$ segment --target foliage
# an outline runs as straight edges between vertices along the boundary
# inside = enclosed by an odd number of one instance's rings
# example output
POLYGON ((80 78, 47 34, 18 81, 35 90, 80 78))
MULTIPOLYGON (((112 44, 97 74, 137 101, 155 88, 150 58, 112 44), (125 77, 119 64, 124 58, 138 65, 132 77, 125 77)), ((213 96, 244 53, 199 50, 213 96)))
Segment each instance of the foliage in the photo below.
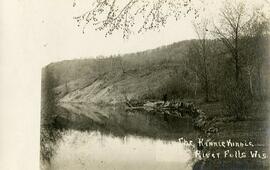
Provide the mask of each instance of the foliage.
MULTIPOLYGON (((174 0, 130 0, 126 1, 116 0, 95 0, 92 4, 90 8, 84 13, 74 18, 78 21, 78 26, 82 26, 84 34, 86 26, 90 24, 95 27, 96 30, 101 31, 105 30, 105 36, 107 36, 118 30, 122 30, 123 38, 128 38, 133 31, 139 33, 143 31, 149 30, 153 30, 159 29, 165 25, 170 17, 172 17, 178 20, 182 17, 184 17, 188 14, 192 14, 194 17, 198 17, 200 8, 195 8, 191 0, 176 1, 174 0)), ((73 5, 76 6, 76 4, 73 5)))

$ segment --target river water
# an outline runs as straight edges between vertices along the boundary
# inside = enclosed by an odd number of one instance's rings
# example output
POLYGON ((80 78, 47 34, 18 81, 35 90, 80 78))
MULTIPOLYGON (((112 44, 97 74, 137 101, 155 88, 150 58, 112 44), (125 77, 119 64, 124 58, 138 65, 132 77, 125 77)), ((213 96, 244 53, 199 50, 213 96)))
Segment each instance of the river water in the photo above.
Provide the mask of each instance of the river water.
POLYGON ((57 153, 54 157, 52 163, 52 169, 60 170, 81 170, 85 169, 102 170, 145 170, 172 170, 191 169, 191 167, 188 163, 191 158, 188 150, 183 145, 178 142, 171 142, 159 140, 155 140, 148 138, 142 138, 134 136, 128 136, 124 138, 103 135, 98 132, 81 132, 73 130, 66 132, 58 147, 57 153))
POLYGON ((130 111, 126 110, 122 107, 106 107, 87 104, 71 103, 63 103, 60 107, 64 110, 62 116, 68 119, 65 124, 65 130, 62 131, 62 135, 57 144, 55 153, 51 160, 51 169, 60 170, 141 170, 178 170, 191 169, 194 162, 192 155, 192 150, 188 148, 178 141, 178 138, 184 137, 187 138, 195 138, 197 133, 193 128, 191 118, 185 118, 181 119, 169 116, 165 121, 163 115, 141 111, 130 111))

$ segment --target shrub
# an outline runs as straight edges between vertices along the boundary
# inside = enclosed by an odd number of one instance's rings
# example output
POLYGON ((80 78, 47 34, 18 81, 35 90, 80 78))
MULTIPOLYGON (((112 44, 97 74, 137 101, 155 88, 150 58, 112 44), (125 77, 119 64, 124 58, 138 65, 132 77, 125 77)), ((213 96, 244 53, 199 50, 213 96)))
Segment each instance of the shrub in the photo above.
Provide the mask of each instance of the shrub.
POLYGON ((247 116, 251 109, 251 97, 249 91, 248 93, 248 89, 245 84, 241 82, 239 83, 235 83, 231 81, 225 84, 223 99, 224 105, 228 114, 229 114, 235 117, 236 120, 241 120, 245 118, 247 116))

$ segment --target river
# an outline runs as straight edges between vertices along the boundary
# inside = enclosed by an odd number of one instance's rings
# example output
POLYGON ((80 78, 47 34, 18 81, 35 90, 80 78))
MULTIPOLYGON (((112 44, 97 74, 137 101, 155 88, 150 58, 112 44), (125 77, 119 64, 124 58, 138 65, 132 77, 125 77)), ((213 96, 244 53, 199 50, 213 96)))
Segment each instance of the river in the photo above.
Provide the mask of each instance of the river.
POLYGON ((88 169, 101 170, 153 170, 176 170, 192 169, 192 165, 194 161, 192 155, 192 151, 177 140, 182 137, 193 139, 199 134, 194 130, 191 118, 185 118, 181 119, 170 116, 165 119, 163 115, 141 111, 127 111, 125 107, 113 106, 100 106, 82 103, 60 103, 62 110, 60 122, 66 128, 61 132, 62 136, 57 143, 56 151, 51 161, 51 169, 60 170, 88 169))
POLYGON ((251 139, 249 135, 243 137, 244 133, 231 133, 226 136, 227 132, 219 133, 211 137, 205 135, 194 129, 193 120, 189 117, 176 117, 171 114, 165 115, 152 110, 142 109, 131 110, 122 105, 109 106, 105 105, 95 105, 87 103, 66 103, 58 103, 57 115, 55 119, 56 124, 61 131, 58 140, 53 145, 50 160, 49 168, 44 169, 59 170, 143 170, 184 170, 192 169, 196 170, 201 169, 246 169, 250 170, 257 169, 269 169, 269 164, 268 159, 265 159, 248 157, 244 159, 236 158, 225 158, 223 153, 229 149, 231 153, 236 153, 235 151, 248 154, 250 151, 264 153, 268 146, 256 145, 260 138, 251 139), (236 141, 247 141, 255 143, 255 147, 234 148, 210 147, 196 148, 198 139, 203 137, 207 141, 223 141, 232 138, 236 141), (195 158, 195 150, 200 150, 206 152, 221 153, 221 158, 215 159, 199 160, 195 158), (178 139, 183 137, 185 140, 194 142, 191 148, 179 142, 178 139))

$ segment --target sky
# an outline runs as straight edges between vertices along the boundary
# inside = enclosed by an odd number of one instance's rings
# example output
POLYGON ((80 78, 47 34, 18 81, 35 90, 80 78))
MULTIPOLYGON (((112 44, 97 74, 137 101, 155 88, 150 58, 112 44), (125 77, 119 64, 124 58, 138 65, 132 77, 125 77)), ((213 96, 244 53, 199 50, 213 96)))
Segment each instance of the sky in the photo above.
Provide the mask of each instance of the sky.
POLYGON ((31 24, 33 28, 24 28, 28 33, 27 37, 24 38, 28 40, 27 44, 32 47, 35 46, 35 50, 30 52, 36 53, 38 52, 44 56, 46 62, 55 61, 66 59, 69 59, 85 57, 94 57, 100 55, 108 55, 112 54, 134 52, 156 47, 178 41, 191 38, 195 38, 195 36, 191 25, 187 19, 177 23, 170 23, 166 28, 159 32, 152 31, 138 36, 133 36, 128 40, 121 39, 121 34, 116 33, 105 39, 105 33, 94 31, 92 27, 88 27, 85 34, 82 34, 82 29, 77 27, 77 25, 73 17, 83 11, 78 8, 73 8, 71 2, 67 4, 66 0, 59 0, 56 2, 51 1, 47 2, 44 2, 42 10, 38 8, 40 4, 37 5, 33 12, 29 11, 26 17, 34 21, 31 24), (28 39, 28 36, 33 36, 33 32, 34 30, 35 37, 28 39), (37 13, 34 16, 33 13, 37 13))
MULTIPOLYGON (((76 26, 76 22, 72 18, 81 12, 81 8, 72 8, 73 0, 1 0, 0 3, 0 169, 10 170, 25 169, 38 169, 40 112, 41 72, 41 68, 52 62, 71 59, 93 57, 100 55, 107 55, 140 51, 153 48, 183 40, 196 38, 190 19, 185 18, 177 22, 170 22, 159 32, 150 31, 141 35, 132 36, 129 40, 123 40, 119 34, 115 34, 109 38, 105 38, 103 32, 96 32, 89 28, 85 34, 76 26)), ((208 12, 214 17, 216 12, 220 7, 220 1, 209 0, 207 6, 209 7, 208 12)), ((79 6, 80 1, 85 0, 76 0, 79 6)), ((267 2, 264 0, 260 0, 260 2, 267 2)))
MULTIPOLYGON (((2 32, 9 32, 9 34, 5 34, 3 39, 9 41, 13 47, 20 50, 12 51, 18 55, 23 55, 26 60, 35 55, 41 63, 49 63, 53 61, 58 61, 66 59, 93 57, 100 55, 106 55, 139 51, 151 48, 155 48, 159 46, 186 39, 195 38, 192 26, 188 19, 184 19, 177 23, 173 22, 169 23, 166 27, 159 32, 151 31, 138 36, 133 36, 128 40, 122 39, 120 34, 114 34, 107 38, 104 37, 104 33, 95 31, 89 26, 85 34, 82 34, 82 29, 77 27, 77 25, 73 17, 84 11, 77 8, 72 8, 72 1, 63 0, 51 1, 53 0, 44 1, 18 0, 15 7, 18 14, 17 18, 4 20, 4 27, 2 32), (14 37, 16 37, 16 42, 14 42, 14 37)), ((4 14, 3 18, 8 18, 13 13, 8 8, 4 8, 2 14, 4 14)))
MULTIPOLYGON (((113 54, 134 52, 154 48, 187 39, 194 39, 196 36, 190 18, 183 18, 179 21, 171 21, 160 31, 151 31, 141 34, 137 34, 126 40, 122 39, 120 34, 117 33, 107 38, 104 37, 104 32, 93 31, 93 27, 88 26, 84 35, 82 32, 82 28, 77 26, 77 24, 73 17, 84 12, 87 8, 91 0, 16 0, 14 4, 4 0, 1 11, 2 18, 6 18, 1 21, 3 26, 1 32, 6 34, 2 36, 1 40, 6 42, 0 47, 5 53, 5 47, 10 45, 17 50, 7 51, 7 53, 15 53, 25 58, 26 60, 34 56, 43 64, 47 64, 54 61, 58 61, 68 59, 92 57, 100 55, 108 55, 113 54), (77 5, 73 8, 73 1, 75 1, 77 5)), ((206 0, 207 16, 216 16, 217 9, 220 9, 221 1, 206 0)), ((255 3, 251 0, 247 0, 251 3, 255 3)), ((256 3, 266 1, 260 0, 256 3)))

